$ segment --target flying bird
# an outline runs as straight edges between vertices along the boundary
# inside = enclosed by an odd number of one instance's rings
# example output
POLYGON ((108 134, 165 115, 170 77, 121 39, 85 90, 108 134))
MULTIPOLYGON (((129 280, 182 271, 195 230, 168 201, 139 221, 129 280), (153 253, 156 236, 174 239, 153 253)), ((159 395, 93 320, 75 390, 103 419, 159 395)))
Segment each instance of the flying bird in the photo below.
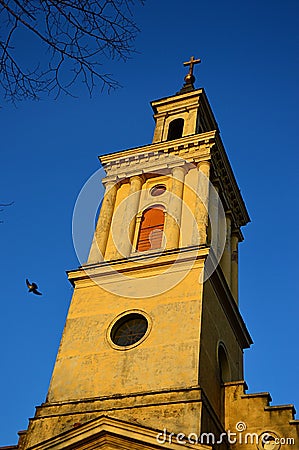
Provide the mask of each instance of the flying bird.
POLYGON ((28 288, 28 292, 31 292, 37 295, 43 295, 37 290, 38 288, 37 284, 33 282, 34 283, 30 283, 28 279, 26 279, 26 284, 28 288))

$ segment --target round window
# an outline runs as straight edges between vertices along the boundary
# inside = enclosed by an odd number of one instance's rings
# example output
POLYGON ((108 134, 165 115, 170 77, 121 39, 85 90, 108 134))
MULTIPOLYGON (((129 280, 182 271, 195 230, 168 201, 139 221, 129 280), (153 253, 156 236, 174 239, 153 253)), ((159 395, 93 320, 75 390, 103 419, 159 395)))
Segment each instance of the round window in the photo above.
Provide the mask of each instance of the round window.
POLYGON ((142 339, 146 333, 148 328, 148 322, 144 316, 140 314, 136 313, 132 313, 124 316, 119 319, 112 327, 110 336, 113 343, 118 346, 125 347, 130 346, 136 343, 142 339))
POLYGON ((267 432, 263 432, 259 437, 258 449, 261 450, 279 450, 280 446, 280 439, 277 435, 277 434, 271 431, 267 432))
POLYGON ((157 185, 152 188, 150 192, 152 196, 159 196, 163 194, 166 190, 166 186, 161 184, 162 185, 157 185))

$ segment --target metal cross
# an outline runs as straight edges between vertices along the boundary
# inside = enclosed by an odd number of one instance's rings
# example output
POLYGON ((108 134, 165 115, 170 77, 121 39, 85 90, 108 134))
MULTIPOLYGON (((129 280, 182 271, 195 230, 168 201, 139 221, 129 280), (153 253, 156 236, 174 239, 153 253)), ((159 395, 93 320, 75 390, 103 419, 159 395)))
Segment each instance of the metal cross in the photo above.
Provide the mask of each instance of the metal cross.
POLYGON ((194 59, 194 56, 191 56, 190 61, 182 63, 185 65, 183 66, 188 66, 188 65, 190 66, 189 70, 189 74, 192 75, 193 75, 193 69, 194 65, 199 63, 202 61, 199 59, 194 59))

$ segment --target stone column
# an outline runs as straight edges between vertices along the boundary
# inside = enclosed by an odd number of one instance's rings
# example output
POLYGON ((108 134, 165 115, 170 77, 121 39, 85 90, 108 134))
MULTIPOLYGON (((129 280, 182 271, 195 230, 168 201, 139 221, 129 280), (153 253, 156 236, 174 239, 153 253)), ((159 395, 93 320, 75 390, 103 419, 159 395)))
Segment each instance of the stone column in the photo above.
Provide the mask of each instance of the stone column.
POLYGON ((115 182, 108 181, 104 188, 106 188, 95 232, 89 256, 87 263, 96 263, 104 259, 106 247, 108 239, 111 223, 114 209, 118 186, 115 182))
POLYGON ((167 240, 166 247, 167 249, 179 247, 180 229, 181 222, 182 208, 183 199, 184 181, 186 170, 182 167, 176 167, 172 169, 172 185, 169 204, 165 221, 165 232, 167 240))
POLYGON ((231 288, 231 254, 232 256, 231 249, 231 218, 229 214, 226 214, 226 240, 223 254, 220 263, 220 265, 222 269, 228 284, 231 288))
POLYGON ((238 246, 239 240, 237 232, 233 232, 232 234, 231 245, 231 252, 232 250, 231 257, 231 290, 235 300, 238 305, 238 246))
POLYGON ((192 241, 192 245, 205 244, 207 243, 208 211, 209 197, 209 183, 210 165, 210 161, 200 161, 197 166, 198 170, 198 177, 197 198, 194 211, 195 224, 193 225, 198 228, 193 230, 192 241))
POLYGON ((209 241, 206 242, 210 245, 213 245, 213 249, 217 259, 220 252, 219 231, 219 215, 220 203, 221 201, 219 195, 219 189, 217 185, 213 185, 213 187, 209 193, 209 203, 208 203, 210 222, 208 225, 210 225, 210 232, 209 241))
POLYGON ((135 175, 130 178, 130 189, 126 207, 126 216, 124 219, 124 225, 129 228, 122 230, 128 235, 123 238, 123 244, 120 249, 123 257, 128 257, 131 253, 134 236, 136 224, 136 219, 138 211, 142 185, 143 183, 143 177, 140 175, 135 175))

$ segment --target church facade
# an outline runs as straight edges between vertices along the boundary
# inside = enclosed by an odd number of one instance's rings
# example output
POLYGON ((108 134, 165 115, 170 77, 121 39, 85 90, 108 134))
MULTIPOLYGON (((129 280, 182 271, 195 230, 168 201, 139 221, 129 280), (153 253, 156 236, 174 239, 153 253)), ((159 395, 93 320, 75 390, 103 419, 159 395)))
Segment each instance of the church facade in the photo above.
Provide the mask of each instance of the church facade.
POLYGON ((156 126, 152 144, 101 156, 100 161, 105 171, 105 193, 88 259, 81 267, 67 273, 74 290, 46 401, 38 407, 26 431, 19 432, 19 444, 8 448, 22 450, 79 449, 178 449, 183 447, 201 450, 286 450, 299 448, 299 421, 294 420, 295 411, 292 405, 272 406, 269 393, 247 394, 243 370, 243 351, 253 343, 238 308, 238 245, 243 239, 242 229, 250 219, 221 139, 218 127, 204 90, 194 88, 193 65, 200 61, 191 57, 183 88, 177 94, 151 102, 156 126))

